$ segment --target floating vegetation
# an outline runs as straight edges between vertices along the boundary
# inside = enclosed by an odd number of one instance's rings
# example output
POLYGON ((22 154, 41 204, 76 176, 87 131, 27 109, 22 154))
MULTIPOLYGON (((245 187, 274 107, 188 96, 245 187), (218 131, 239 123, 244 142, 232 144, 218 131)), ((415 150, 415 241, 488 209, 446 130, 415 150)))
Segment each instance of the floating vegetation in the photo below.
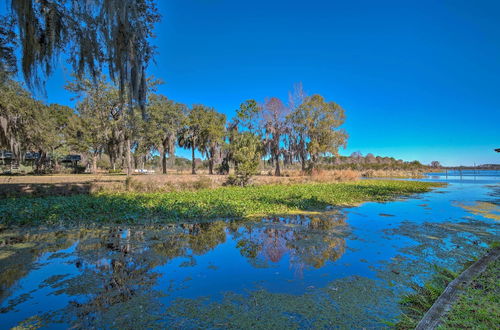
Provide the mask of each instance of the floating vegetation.
POLYGON ((386 201, 412 194, 425 192, 442 184, 424 182, 368 180, 364 181, 332 184, 325 183, 285 185, 274 185, 247 187, 228 187, 204 190, 163 193, 126 193, 43 197, 31 198, 14 198, 3 200, 0 206, 0 223, 15 225, 23 225, 83 223, 139 223, 172 222, 199 219, 245 218, 255 216, 281 215, 307 213, 313 211, 323 211, 328 205, 351 206, 367 201, 386 201))
POLYGON ((500 221, 500 206, 494 203, 481 201, 482 202, 475 202, 470 204, 460 203, 453 204, 464 209, 475 215, 479 215, 486 218, 498 221, 500 221))
POLYGON ((416 283, 422 284, 429 279, 430 274, 434 274, 436 266, 454 271, 458 271, 460 267, 471 259, 482 254, 487 247, 498 239, 498 235, 500 228, 499 224, 470 219, 465 221, 455 222, 428 222, 421 224, 405 221, 398 227, 384 230, 385 235, 410 238, 412 242, 399 250, 395 260, 386 260, 376 269, 380 277, 384 278, 390 283, 398 283, 400 288, 411 287, 416 283), (398 274, 385 271, 388 269, 394 269, 398 274), (406 262, 401 262, 397 259, 404 259, 406 262))
POLYGON ((299 295, 273 293, 263 289, 250 291, 245 294, 238 294, 231 292, 225 293, 221 301, 211 301, 206 297, 201 297, 197 299, 177 299, 167 308, 166 313, 170 327, 177 328, 246 328, 271 329, 330 328, 334 327, 347 328, 356 328, 380 326, 381 318, 394 316, 398 309, 389 303, 392 292, 379 281, 359 276, 351 276, 330 282, 325 288, 317 288, 311 287, 306 293, 299 295))

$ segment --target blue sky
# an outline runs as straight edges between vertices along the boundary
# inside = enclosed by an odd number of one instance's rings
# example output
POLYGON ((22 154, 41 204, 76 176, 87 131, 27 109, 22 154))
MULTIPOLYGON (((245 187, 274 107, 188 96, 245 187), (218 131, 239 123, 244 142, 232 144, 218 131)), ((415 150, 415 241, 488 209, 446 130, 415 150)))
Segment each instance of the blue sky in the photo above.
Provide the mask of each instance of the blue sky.
MULTIPOLYGON (((159 91, 171 99, 188 104, 201 103, 214 107, 231 118, 241 102, 251 98, 261 101, 266 97, 276 96, 286 100, 288 92, 295 82, 302 82, 308 94, 318 93, 343 106, 348 117, 344 126, 350 136, 344 155, 356 151, 411 160, 416 159, 426 163, 436 159, 447 165, 471 165, 475 163, 500 163, 500 155, 492 150, 500 147, 500 1, 297 1, 161 0, 158 5, 163 18, 156 29, 158 53, 148 72, 166 81, 159 91)), ((69 104, 71 95, 62 90, 66 73, 60 69, 47 81, 47 101, 69 104)), ((179 151, 186 157, 189 152, 179 151)))

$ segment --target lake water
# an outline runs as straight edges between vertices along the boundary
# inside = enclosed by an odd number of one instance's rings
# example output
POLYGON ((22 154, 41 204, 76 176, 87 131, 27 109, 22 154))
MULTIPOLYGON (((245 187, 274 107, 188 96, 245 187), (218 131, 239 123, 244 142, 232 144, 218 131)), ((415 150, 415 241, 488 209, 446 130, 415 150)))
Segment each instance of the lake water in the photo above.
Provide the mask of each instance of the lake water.
POLYGON ((457 270, 466 261, 485 252, 487 244, 499 239, 500 219, 500 182, 498 174, 463 177, 432 173, 427 180, 448 181, 449 185, 431 192, 388 203, 366 203, 360 206, 330 212, 317 216, 276 217, 243 221, 222 221, 134 227, 127 226, 98 228, 86 227, 56 230, 43 228, 20 231, 5 229, 0 232, 0 328, 8 328, 18 325, 57 328, 128 328, 151 327, 198 328, 237 328, 380 327, 399 314, 398 299, 409 290, 411 283, 426 281, 435 271, 435 265, 457 270))

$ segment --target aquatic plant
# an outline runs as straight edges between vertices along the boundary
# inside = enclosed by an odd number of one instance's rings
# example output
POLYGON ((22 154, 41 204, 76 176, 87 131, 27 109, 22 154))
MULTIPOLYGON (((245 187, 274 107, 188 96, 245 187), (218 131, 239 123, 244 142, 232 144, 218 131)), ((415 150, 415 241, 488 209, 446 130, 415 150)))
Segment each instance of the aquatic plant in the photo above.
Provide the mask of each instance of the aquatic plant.
POLYGON ((3 200, 0 206, 0 223, 18 225, 84 223, 136 223, 169 222, 193 219, 242 218, 256 216, 318 212, 332 206, 352 206, 367 201, 386 201, 402 196, 429 191, 433 187, 441 184, 425 182, 366 180, 366 181, 331 184, 322 183, 285 185, 270 185, 254 187, 229 187, 165 193, 100 193, 93 195, 58 196, 29 198, 14 198, 3 200))

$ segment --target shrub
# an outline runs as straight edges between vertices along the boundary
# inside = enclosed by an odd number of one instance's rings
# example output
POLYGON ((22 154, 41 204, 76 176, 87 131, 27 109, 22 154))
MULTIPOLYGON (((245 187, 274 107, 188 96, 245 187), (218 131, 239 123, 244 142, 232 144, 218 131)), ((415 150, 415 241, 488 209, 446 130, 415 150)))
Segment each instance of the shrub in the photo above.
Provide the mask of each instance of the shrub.
POLYGON ((251 176, 249 175, 245 175, 239 174, 241 175, 230 174, 232 175, 229 175, 225 183, 225 185, 238 186, 247 186, 251 178, 251 176))
POLYGON ((231 150, 235 164, 235 178, 228 179, 227 184, 244 186, 248 184, 252 175, 258 174, 258 168, 262 151, 262 147, 259 138, 250 132, 244 132, 236 135, 231 144, 231 150))
POLYGON ((200 177, 198 180, 193 183, 193 187, 195 190, 202 189, 207 189, 212 187, 212 181, 210 178, 204 177, 200 177))
POLYGON ((230 170, 228 157, 224 157, 221 164, 220 165, 216 167, 216 173, 220 175, 224 175, 229 173, 229 169, 230 170))
POLYGON ((81 174, 85 173, 86 168, 87 167, 82 165, 78 165, 74 167, 74 173, 77 174, 81 174))

